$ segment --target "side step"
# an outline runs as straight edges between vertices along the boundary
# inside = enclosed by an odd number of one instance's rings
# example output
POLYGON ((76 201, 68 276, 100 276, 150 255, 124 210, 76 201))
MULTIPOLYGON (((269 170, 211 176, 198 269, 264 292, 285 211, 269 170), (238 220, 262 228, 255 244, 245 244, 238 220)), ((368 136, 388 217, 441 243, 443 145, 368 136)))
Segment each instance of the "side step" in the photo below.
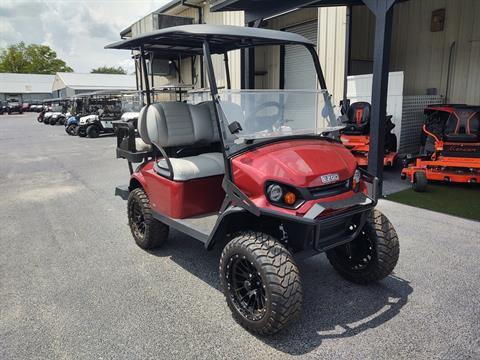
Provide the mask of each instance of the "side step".
POLYGON ((129 196, 129 190, 127 185, 123 185, 121 186, 117 186, 115 189, 115 196, 118 196, 124 200, 127 200, 129 196))
POLYGON ((209 239, 219 216, 218 213, 206 214, 189 218, 179 219, 171 218, 160 213, 154 210, 152 212, 154 218, 179 231, 200 241, 205 244, 209 239))

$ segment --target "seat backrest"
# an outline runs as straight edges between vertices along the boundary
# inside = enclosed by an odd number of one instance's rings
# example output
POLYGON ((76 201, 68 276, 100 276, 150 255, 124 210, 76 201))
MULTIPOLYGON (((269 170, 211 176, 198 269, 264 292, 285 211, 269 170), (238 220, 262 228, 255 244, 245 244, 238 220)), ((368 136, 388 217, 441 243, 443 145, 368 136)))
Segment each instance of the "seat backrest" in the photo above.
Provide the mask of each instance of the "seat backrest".
POLYGON ((448 119, 445 124, 444 131, 444 140, 452 142, 475 142, 480 140, 480 134, 479 130, 480 126, 480 114, 473 112, 468 112, 460 111, 455 113, 451 113, 448 119))
POLYGON ((147 126, 146 128, 147 112, 147 106, 144 106, 139 113, 137 125, 138 133, 139 131, 140 136, 145 143, 150 145, 152 144, 149 136, 148 135, 147 126))
POLYGON ((201 146, 208 145, 218 140, 218 130, 216 136, 214 131, 210 108, 208 103, 196 105, 187 104, 182 102, 160 102, 149 105, 144 119, 141 112, 139 116, 139 133, 144 141, 164 148, 186 146, 201 146))
POLYGON ((363 125, 369 123, 370 119, 371 105, 367 102, 356 102, 351 104, 347 110, 348 124, 363 125))

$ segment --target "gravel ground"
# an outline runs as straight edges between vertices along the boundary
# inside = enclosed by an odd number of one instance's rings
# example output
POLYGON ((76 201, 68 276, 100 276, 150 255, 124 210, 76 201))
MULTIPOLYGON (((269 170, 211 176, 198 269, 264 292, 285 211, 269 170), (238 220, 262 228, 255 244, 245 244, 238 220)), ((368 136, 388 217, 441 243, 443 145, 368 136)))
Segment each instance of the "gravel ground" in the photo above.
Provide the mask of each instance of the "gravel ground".
POLYGON ((179 233, 173 233, 164 249, 147 253, 135 245, 127 226, 125 203, 113 195, 115 185, 127 183, 128 175, 126 162, 114 158, 115 141, 111 136, 94 139, 68 137, 61 126, 42 125, 36 122, 33 114, 0 116, 0 184, 3 191, 0 202, 0 359, 217 359, 320 358, 363 359, 424 358, 457 359, 480 359, 480 273, 478 262, 480 255, 480 223, 381 200, 379 207, 392 221, 400 237, 401 257, 394 274, 376 285, 365 287, 349 283, 336 275, 322 254, 299 263, 303 278, 305 302, 301 319, 281 334, 265 338, 252 336, 235 323, 218 288, 217 269, 220 250, 205 252, 202 244, 179 233))

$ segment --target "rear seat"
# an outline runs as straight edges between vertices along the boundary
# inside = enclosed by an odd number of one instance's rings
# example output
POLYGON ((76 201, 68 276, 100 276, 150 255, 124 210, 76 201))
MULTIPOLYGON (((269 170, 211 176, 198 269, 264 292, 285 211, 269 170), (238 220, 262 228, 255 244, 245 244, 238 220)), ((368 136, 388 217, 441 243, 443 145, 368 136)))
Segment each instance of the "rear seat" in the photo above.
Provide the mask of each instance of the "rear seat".
MULTIPOLYGON (((178 102, 158 102, 150 105, 147 110, 140 113, 138 130, 144 143, 151 144, 164 148, 187 146, 199 147, 208 146, 213 143, 220 141, 218 131, 211 116, 211 102, 194 105, 178 102)), ((211 152, 193 156, 177 158, 171 157, 169 159, 173 169, 173 180, 183 181, 224 174, 224 162, 222 153, 211 152)), ((169 172, 168 165, 165 159, 158 160, 156 169, 161 175, 168 176, 169 172)))

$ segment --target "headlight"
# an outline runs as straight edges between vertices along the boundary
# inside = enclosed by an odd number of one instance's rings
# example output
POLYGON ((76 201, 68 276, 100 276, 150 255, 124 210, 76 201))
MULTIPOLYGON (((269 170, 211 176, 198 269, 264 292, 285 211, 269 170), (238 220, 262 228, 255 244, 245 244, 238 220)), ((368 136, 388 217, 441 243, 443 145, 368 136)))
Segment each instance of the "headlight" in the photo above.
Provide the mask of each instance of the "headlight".
POLYGON ((354 191, 357 190, 359 184, 361 179, 361 173, 359 169, 356 169, 353 176, 352 181, 352 187, 354 191))
POLYGON ((299 194, 298 190, 292 187, 287 185, 270 182, 266 183, 266 195, 269 201, 270 202, 275 205, 288 208, 298 208, 304 201, 299 194))
POLYGON ((283 193, 283 191, 280 185, 276 184, 270 184, 267 189, 267 193, 269 200, 273 202, 277 202, 281 200, 283 193))

